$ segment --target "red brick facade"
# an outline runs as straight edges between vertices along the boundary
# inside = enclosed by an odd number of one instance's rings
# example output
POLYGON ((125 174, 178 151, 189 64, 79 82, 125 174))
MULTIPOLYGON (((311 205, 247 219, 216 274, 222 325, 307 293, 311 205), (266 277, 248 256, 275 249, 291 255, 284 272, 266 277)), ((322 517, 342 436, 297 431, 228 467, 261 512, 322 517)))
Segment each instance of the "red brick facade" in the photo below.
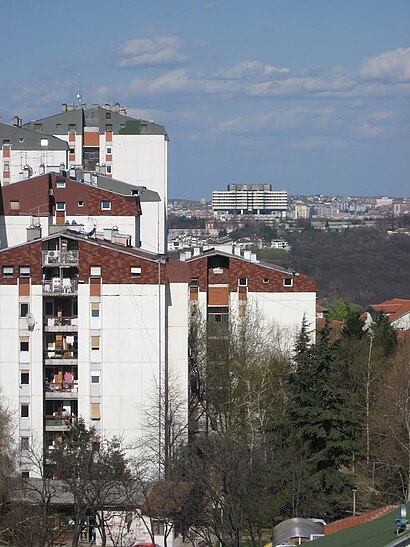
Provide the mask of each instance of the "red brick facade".
POLYGON ((270 268, 270 267, 245 260, 235 256, 230 256, 214 252, 190 259, 187 262, 190 272, 191 278, 197 278, 200 292, 207 291, 209 285, 216 284, 228 284, 230 292, 238 292, 238 280, 241 278, 246 278, 247 287, 249 292, 265 292, 269 293, 286 292, 316 292, 317 289, 314 280, 303 274, 294 275, 270 268), (219 265, 215 267, 215 261, 211 258, 217 256, 223 257, 219 265), (292 286, 284 286, 284 278, 292 279, 292 286))
POLYGON ((142 213, 138 196, 122 196, 110 191, 53 174, 47 174, 25 180, 1 188, 0 205, 0 215, 12 216, 27 215, 37 215, 46 216, 55 214, 55 202, 65 203, 65 216, 138 216, 142 213), (102 209, 101 204, 104 200, 110 202, 110 209, 102 209), (65 188, 57 188, 57 180, 60 184, 65 183, 65 188), (11 202, 14 202, 14 207, 18 204, 18 209, 11 208, 11 202), (52 195, 50 200, 50 190, 52 195))

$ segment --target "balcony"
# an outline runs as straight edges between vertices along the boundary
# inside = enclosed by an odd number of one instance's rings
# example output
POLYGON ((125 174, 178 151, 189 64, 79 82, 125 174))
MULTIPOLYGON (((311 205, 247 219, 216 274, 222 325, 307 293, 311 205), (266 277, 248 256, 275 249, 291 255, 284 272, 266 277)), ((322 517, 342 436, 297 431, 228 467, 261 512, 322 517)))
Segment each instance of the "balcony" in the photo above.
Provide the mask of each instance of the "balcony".
POLYGON ((48 295, 69 296, 76 295, 78 291, 78 281, 70 278, 65 278, 55 277, 55 278, 43 280, 43 295, 48 295))
POLYGON ((77 421, 77 417, 69 414, 63 414, 62 416, 48 415, 45 416, 45 430, 50 432, 57 431, 68 431, 74 422, 75 423, 77 421))
POLYGON ((45 332, 76 332, 78 329, 78 318, 57 316, 58 317, 47 317, 44 327, 45 332))
POLYGON ((71 349, 62 349, 58 348, 56 349, 50 349, 44 353, 44 361, 45 365, 54 365, 63 363, 65 365, 77 365, 78 354, 77 350, 71 349))
POLYGON ((78 380, 73 380, 70 382, 57 382, 53 381, 45 382, 45 398, 54 400, 63 399, 78 399, 78 380))
POLYGON ((56 266, 78 266, 78 251, 70 250, 65 251, 55 250, 46 250, 48 251, 43 251, 42 256, 43 262, 43 266, 55 267, 56 266))

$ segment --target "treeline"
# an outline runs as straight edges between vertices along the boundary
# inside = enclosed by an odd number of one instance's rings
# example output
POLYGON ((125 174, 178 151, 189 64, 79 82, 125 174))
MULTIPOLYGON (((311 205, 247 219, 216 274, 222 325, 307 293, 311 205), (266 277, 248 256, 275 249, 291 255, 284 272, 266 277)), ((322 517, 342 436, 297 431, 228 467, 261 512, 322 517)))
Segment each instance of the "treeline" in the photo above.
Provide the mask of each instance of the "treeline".
POLYGON ((287 256, 262 257, 265 259, 297 270, 314 278, 317 282, 319 298, 329 304, 339 298, 343 298, 364 308, 391 298, 409 298, 410 276, 410 239, 407 235, 395 234, 389 236, 385 231, 375 228, 359 227, 340 231, 312 230, 306 229, 300 233, 291 233, 286 236, 293 249, 287 256))
POLYGON ((195 217, 189 217, 171 214, 169 214, 168 219, 168 229, 201 229, 205 228, 205 220, 201 218, 195 217))

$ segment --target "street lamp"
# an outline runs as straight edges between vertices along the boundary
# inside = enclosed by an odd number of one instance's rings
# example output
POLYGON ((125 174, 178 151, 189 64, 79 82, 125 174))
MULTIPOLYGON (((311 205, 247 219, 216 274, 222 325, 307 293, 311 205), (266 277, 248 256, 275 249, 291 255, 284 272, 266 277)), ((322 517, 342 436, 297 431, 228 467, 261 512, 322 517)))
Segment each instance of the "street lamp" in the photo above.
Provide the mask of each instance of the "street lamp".
POLYGON ((352 487, 353 501, 353 517, 356 516, 356 493, 358 490, 358 486, 354 486, 352 487))

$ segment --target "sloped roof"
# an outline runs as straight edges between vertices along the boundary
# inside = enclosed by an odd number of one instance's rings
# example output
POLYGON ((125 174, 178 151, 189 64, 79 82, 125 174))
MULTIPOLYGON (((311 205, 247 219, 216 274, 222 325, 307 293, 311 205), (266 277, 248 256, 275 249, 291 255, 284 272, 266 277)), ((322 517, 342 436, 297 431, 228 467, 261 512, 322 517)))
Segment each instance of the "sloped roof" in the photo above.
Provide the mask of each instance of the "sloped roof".
POLYGON ((386 313, 390 322, 392 322, 398 319, 404 315, 410 312, 410 299, 398 299, 394 298, 396 299, 387 300, 379 304, 372 305, 371 307, 374 311, 378 312, 382 312, 386 313))
POLYGON ((68 143, 61 139, 57 138, 50 134, 40 133, 27 128, 8 124, 0 121, 0 139, 3 144, 3 139, 9 139, 12 150, 42 150, 41 141, 46 138, 48 142, 47 150, 68 150, 69 146, 68 143))

